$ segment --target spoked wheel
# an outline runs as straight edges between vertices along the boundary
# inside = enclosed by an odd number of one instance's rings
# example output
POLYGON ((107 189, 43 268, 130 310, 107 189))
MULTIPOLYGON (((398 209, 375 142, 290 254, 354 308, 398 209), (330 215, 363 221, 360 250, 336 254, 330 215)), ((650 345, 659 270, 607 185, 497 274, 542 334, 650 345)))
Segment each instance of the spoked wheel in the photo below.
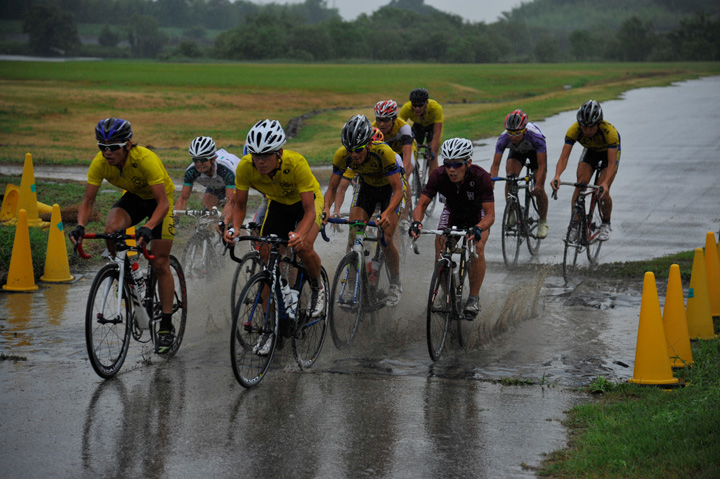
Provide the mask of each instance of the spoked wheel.
POLYGON ((583 234, 582 229, 584 225, 582 216, 584 212, 575 211, 569 225, 565 240, 563 260, 563 276, 566 283, 575 271, 577 266, 577 259, 582 247, 583 234))
POLYGON ((430 356, 433 361, 439 360, 442 354, 450 325, 452 313, 450 271, 445 261, 439 261, 436 266, 432 277, 431 284, 428 296, 427 311, 427 343, 430 356))
POLYGON ((263 271, 253 276, 246 284, 241 293, 237 305, 234 309, 234 314, 231 332, 231 361, 234 374, 238 382, 244 387, 249 388, 257 385, 262 380, 270 365, 276 350, 278 329, 278 321, 276 308, 277 302, 276 294, 271 285, 271 278, 269 272, 263 271))
POLYGON ((330 295, 329 322, 331 334, 336 348, 341 349, 349 345, 352 341, 357 331, 363 313, 365 296, 361 273, 358 268, 358 260, 357 253, 352 252, 345 255, 337 267, 330 295))
POLYGON ((189 239, 183 252, 183 264, 189 280, 197 280, 202 278, 206 278, 214 266, 214 248, 208 237, 195 235, 189 239))
POLYGON ((537 233, 540 216, 537 205, 537 201, 535 196, 529 190, 525 190, 525 231, 528 249, 531 255, 536 255, 539 250, 541 239, 537 237, 537 233))
POLYGON ((514 199, 509 199, 505 207, 502 222, 502 236, 501 234, 503 256, 506 266, 510 267, 514 267, 517 263, 521 241, 520 224, 520 210, 517 203, 514 199))
MULTIPOLYGON (((177 258, 171 255, 170 258, 170 269, 174 283, 174 290, 172 310, 172 321, 174 333, 174 341, 172 346, 168 352, 162 356, 169 359, 174 356, 182 343, 187 319, 187 294, 185 274, 177 258)), ((149 290, 152 294, 152 304, 147 306, 148 315, 152 320, 159 320, 153 323, 155 338, 159 327, 159 321, 162 314, 162 306, 158 292, 157 285, 157 277, 154 273, 147 276, 151 279, 148 284, 149 290)))
MULTIPOLYGON (((472 323, 471 323, 465 319, 464 308, 470 295, 469 276, 467 269, 470 265, 466 265, 466 269, 464 277, 462 279, 463 284, 462 289, 462 297, 456 297, 456 310, 453 316, 455 320, 455 328, 450 328, 454 335, 459 348, 465 347, 470 328, 472 323)), ((457 291, 459 284, 455 284, 457 276, 455 276, 451 285, 451 291, 457 291)))
POLYGON ((598 239, 599 234, 603 219, 600 205, 597 204, 594 196, 591 201, 590 213, 588 219, 588 239, 587 256, 591 265, 596 265, 599 254, 603 241, 598 239))
POLYGON ((122 366, 126 357, 131 336, 131 307, 130 292, 127 286, 119 280, 119 270, 115 264, 103 266, 96 276, 91 287, 86 310, 85 332, 87 350, 92 367, 99 376, 106 379, 114 376, 122 366))
POLYGON ((305 281, 299 295, 299 302, 297 312, 297 319, 295 331, 292 340, 293 353, 300 368, 304 370, 310 368, 316 361, 323 346, 326 335, 328 321, 330 288, 326 270, 321 267, 321 274, 325 291, 325 302, 323 312, 319 317, 312 318, 312 292, 309 282, 305 281))
POLYGON ((250 251, 243 256, 237 266, 234 273, 231 286, 231 307, 230 311, 232 312, 237 304, 237 301, 246 283, 253 275, 262 270, 263 266, 259 251, 250 251))

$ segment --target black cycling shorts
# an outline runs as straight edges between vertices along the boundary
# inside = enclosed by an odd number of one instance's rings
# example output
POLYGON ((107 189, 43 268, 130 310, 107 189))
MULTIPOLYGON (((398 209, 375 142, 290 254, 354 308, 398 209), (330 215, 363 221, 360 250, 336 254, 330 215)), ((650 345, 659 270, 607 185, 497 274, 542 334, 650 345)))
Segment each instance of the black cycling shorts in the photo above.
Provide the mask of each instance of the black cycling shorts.
POLYGON ((418 123, 413 123, 411 129, 418 145, 425 144, 429 145, 432 141, 434 136, 434 124, 424 126, 418 123))
MULTIPOLYGON (((154 199, 143 199, 134 193, 126 192, 118 201, 113 204, 113 208, 120 208, 126 211, 130 217, 133 226, 138 224, 143 220, 152 216, 157 206, 157 201, 154 199)), ((167 239, 172 240, 174 236, 174 226, 173 203, 172 198, 169 198, 169 211, 162 223, 151 230, 153 239, 167 239)))
POLYGON ((531 171, 535 171, 539 168, 537 157, 537 153, 534 149, 525 153, 513 152, 511 149, 508 156, 508 159, 512 159, 520 162, 524 166, 526 163, 526 159, 529 163, 531 171))

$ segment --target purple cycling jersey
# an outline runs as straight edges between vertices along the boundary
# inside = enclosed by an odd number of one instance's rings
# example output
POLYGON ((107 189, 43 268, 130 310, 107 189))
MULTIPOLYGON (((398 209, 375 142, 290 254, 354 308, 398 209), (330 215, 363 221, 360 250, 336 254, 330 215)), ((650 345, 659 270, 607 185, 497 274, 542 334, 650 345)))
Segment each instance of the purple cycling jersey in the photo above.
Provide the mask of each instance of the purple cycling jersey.
POLYGON ((526 154, 532 151, 539 153, 546 153, 546 144, 545 137, 537 125, 528 122, 526 131, 522 140, 517 145, 512 142, 506 131, 501 134, 496 143, 495 153, 502 154, 507 147, 514 153, 526 154))
POLYGON ((461 182, 453 183, 445 172, 445 167, 441 166, 435 169, 424 188, 422 194, 431 198, 439 193, 445 197, 446 208, 450 210, 455 222, 462 223, 475 224, 482 208, 482 204, 494 202, 494 196, 491 177, 487 171, 476 165, 471 165, 467 170, 465 178, 461 182))

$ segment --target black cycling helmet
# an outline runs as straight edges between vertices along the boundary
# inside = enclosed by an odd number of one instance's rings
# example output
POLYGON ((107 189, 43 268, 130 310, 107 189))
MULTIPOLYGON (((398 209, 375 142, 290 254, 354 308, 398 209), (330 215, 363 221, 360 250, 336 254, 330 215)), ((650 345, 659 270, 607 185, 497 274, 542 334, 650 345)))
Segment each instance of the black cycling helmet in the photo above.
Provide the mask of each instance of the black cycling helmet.
POLYGON ((577 121, 581 126, 585 126, 587 127, 599 124, 603 121, 603 113, 601 107, 597 101, 593 100, 589 100, 580 107, 577 113, 577 121))
POLYGON ((415 104, 419 104, 424 103, 429 99, 429 94, 427 89, 423 88, 418 88, 411 91, 409 95, 409 99, 411 103, 415 104))
POLYGON ((111 117, 100 121, 98 123, 95 130, 96 140, 101 143, 121 143, 130 139, 133 135, 131 125, 128 121, 118 118, 111 117))
POLYGON ((527 125, 528 121, 527 115, 521 110, 517 109, 507 115, 505 121, 505 126, 506 130, 512 131, 516 131, 525 129, 527 125))
POLYGON ((343 128, 341 134, 341 142, 345 148, 352 150, 366 146, 371 140, 373 135, 373 131, 371 123, 364 115, 359 114, 350 118, 343 128))

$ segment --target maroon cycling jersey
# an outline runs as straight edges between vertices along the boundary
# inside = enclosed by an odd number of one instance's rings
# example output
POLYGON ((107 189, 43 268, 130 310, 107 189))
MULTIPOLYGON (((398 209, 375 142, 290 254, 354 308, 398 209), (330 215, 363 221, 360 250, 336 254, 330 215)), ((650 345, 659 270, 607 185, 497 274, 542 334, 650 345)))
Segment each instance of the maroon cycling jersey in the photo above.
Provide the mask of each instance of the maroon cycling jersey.
POLYGON ((491 177, 487 171, 476 165, 470 165, 462 182, 453 183, 445 172, 445 167, 441 166, 435 169, 424 188, 422 194, 431 198, 439 193, 445 197, 446 208, 450 210, 456 222, 464 222, 463 219, 467 218, 471 224, 475 224, 484 203, 494 202, 494 196, 491 177))

